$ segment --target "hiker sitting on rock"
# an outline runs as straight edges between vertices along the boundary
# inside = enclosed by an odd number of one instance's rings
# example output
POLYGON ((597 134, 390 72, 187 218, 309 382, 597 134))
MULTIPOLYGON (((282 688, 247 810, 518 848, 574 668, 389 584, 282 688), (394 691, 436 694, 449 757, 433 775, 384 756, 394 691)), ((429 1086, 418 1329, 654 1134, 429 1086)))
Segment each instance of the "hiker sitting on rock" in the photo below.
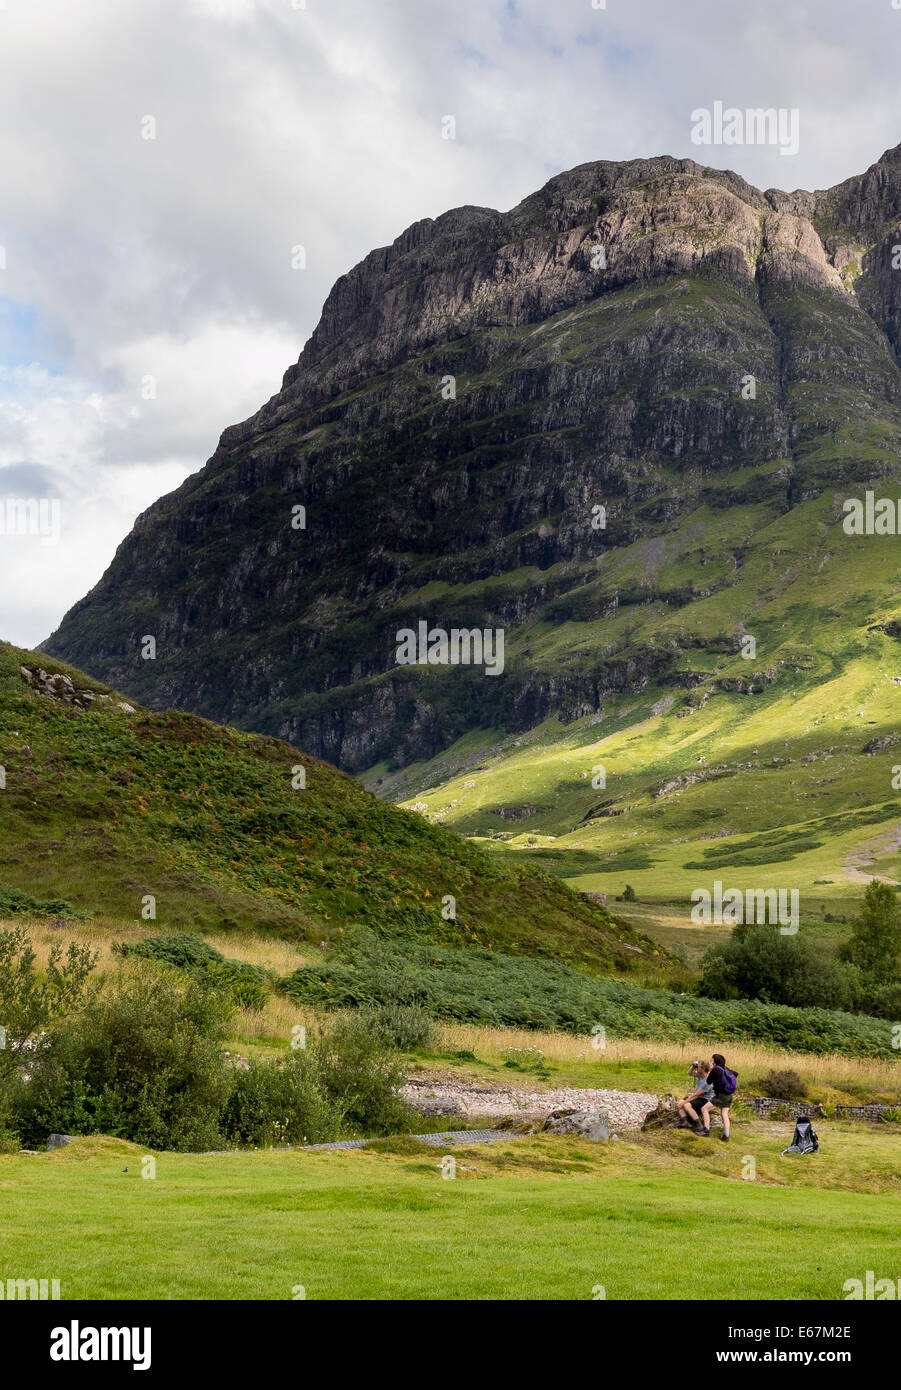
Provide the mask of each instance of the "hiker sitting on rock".
POLYGON ((690 1074, 696 1081, 696 1088, 689 1097, 676 1102, 680 1118, 679 1126, 709 1131, 709 1114, 714 1092, 713 1087, 707 1079, 711 1069, 710 1065, 705 1059, 691 1063, 690 1074))

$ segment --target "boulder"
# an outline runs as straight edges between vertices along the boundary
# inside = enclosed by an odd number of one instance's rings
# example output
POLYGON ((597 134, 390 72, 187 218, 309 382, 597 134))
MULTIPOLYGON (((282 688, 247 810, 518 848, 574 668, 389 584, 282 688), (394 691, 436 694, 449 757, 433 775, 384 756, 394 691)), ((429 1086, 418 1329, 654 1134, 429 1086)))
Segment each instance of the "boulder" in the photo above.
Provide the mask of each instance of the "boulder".
POLYGON ((509 1115, 497 1120, 492 1126, 493 1131, 507 1131, 520 1136, 527 1136, 536 1133, 542 1126, 542 1122, 534 1118, 509 1115))
POLYGON ((641 1125, 642 1131, 671 1127, 677 1125, 679 1117, 675 1102, 675 1098, 671 1095, 667 1095, 659 1100, 656 1107, 648 1111, 641 1125))
MULTIPOLYGON (((680 1121, 675 1099, 672 1095, 667 1095, 660 1100, 655 1108, 648 1111, 641 1126, 642 1131, 655 1130, 665 1128, 690 1128, 689 1123, 680 1121)), ((713 1105, 710 1116, 711 1128, 722 1123, 721 1112, 713 1105)))
POLYGON ((898 735, 891 733, 889 734, 877 736, 868 741, 863 747, 862 752, 871 756, 883 751, 894 745, 898 740, 898 735))
POLYGON ((72 1142, 76 1136, 67 1135, 58 1133, 51 1133, 47 1142, 47 1151, 51 1151, 64 1146, 72 1142))
POLYGON ((544 1132, 562 1135, 573 1135, 599 1142, 607 1142, 610 1137, 609 1115, 606 1110, 581 1111, 575 1110, 556 1110, 549 1115, 542 1126, 544 1132))

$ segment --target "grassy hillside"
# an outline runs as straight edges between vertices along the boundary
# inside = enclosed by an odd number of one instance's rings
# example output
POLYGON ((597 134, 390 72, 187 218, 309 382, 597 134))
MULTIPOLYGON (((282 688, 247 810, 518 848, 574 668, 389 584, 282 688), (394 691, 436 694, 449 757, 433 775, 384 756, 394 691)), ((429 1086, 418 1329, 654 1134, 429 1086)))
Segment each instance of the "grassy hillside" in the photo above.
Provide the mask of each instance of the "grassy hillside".
POLYGON ((64 912, 65 903, 124 922, 205 930, 248 928, 312 942, 340 935, 350 923, 364 923, 374 930, 458 945, 471 943, 563 959, 591 970, 627 968, 639 955, 646 972, 663 963, 666 955, 543 872, 497 862, 472 843, 375 798, 345 775, 275 739, 237 732, 177 712, 148 713, 59 662, 0 643, 0 760, 7 784, 0 794, 1 888, 29 895, 0 901, 0 915, 41 903, 45 912, 64 912), (449 894, 456 900, 456 919, 444 919, 441 907, 449 894), (147 897, 155 899, 155 919, 147 917, 147 897))
MULTIPOLYGON (((679 680, 652 681, 638 694, 611 694, 598 711, 568 723, 548 719, 525 735, 473 732, 435 760, 393 774, 383 765, 370 769, 366 783, 441 823, 489 839, 519 862, 539 862, 580 888, 620 893, 629 881, 640 894, 682 905, 687 925, 690 892, 719 878, 731 887, 798 887, 808 916, 851 911, 870 874, 901 879, 901 801, 893 770, 901 761, 897 725, 901 664, 897 619, 901 565, 897 537, 847 537, 835 520, 836 496, 827 492, 780 517, 762 516, 736 505, 728 524, 748 537, 743 566, 734 583, 675 612, 650 602, 640 613, 642 643, 678 651, 679 680), (757 655, 743 659, 735 633, 755 636, 757 655), (603 766, 606 786, 592 785, 603 766)), ((607 569, 645 566, 654 572, 646 582, 674 586, 686 561, 723 553, 722 518, 698 512, 651 555, 643 541, 608 558, 607 569)), ((513 645, 526 641, 536 668, 578 664, 593 645, 625 640, 634 615, 620 608, 612 620, 596 624, 577 617, 516 635, 513 645)))

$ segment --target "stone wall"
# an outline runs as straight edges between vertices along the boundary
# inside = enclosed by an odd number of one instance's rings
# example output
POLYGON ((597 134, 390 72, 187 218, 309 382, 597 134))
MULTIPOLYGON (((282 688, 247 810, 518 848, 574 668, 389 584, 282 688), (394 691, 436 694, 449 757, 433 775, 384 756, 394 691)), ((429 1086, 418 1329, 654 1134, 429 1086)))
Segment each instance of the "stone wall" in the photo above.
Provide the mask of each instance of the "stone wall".
MULTIPOLYGON (((806 1115, 815 1119, 823 1119, 822 1106, 813 1103, 800 1101, 782 1101, 774 1098, 740 1097, 757 1116, 768 1117, 776 1110, 780 1110, 780 1115, 793 1120, 806 1115)), ((876 1105, 835 1105, 834 1119, 857 1119, 873 1121, 880 1121, 883 1112, 891 1107, 876 1105)))

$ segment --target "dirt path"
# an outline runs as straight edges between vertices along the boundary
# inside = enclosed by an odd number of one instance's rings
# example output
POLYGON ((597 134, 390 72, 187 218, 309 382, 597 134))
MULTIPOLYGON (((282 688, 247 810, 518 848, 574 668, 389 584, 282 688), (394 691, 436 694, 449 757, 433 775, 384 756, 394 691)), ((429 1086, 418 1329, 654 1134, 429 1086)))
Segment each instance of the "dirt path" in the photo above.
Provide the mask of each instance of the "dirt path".
POLYGON ((898 881, 883 875, 865 873, 865 868, 885 853, 901 849, 901 822, 897 822, 891 829, 848 854, 842 865, 842 871, 848 880, 865 886, 874 878, 893 885, 898 881))
MULTIPOLYGON (((509 1132, 484 1129, 474 1130, 441 1132, 407 1136, 436 1148, 444 1148, 459 1144, 495 1142, 508 1142, 524 1136, 509 1132)), ((374 1141, 366 1138, 302 1146, 306 1150, 347 1149, 361 1148, 374 1141)))

